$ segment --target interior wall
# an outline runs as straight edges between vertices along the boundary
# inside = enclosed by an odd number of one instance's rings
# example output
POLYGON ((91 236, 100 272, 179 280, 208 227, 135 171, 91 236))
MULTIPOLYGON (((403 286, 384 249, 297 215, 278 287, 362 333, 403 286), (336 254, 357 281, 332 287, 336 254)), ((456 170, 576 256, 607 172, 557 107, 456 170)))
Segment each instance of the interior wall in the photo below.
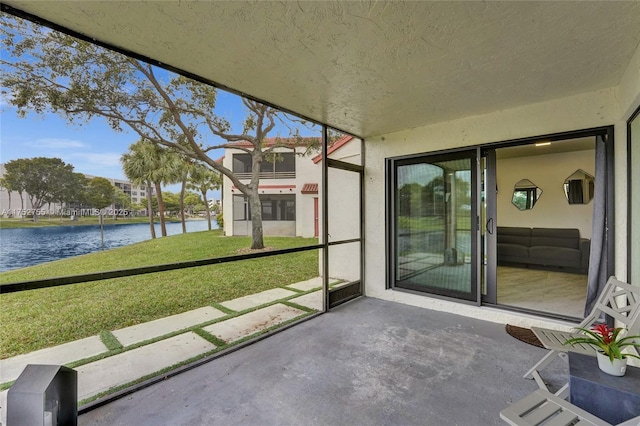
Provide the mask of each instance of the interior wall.
POLYGON ((590 239, 591 233, 593 202, 585 205, 570 205, 566 198, 563 187, 564 180, 580 168, 595 177, 595 149, 574 152, 501 159, 497 160, 497 226, 532 227, 561 228, 576 228, 580 230, 581 237, 590 239), (533 209, 521 211, 511 203, 514 185, 521 179, 528 179, 543 191, 533 209))
MULTIPOLYGON (((386 189, 384 164, 386 158, 410 154, 432 152, 482 144, 604 126, 615 125, 616 129, 615 149, 625 151, 626 137, 622 140, 618 137, 617 128, 627 125, 620 115, 616 87, 546 102, 518 107, 402 131, 370 138, 366 140, 365 200, 367 207, 365 212, 366 234, 365 291, 367 295, 437 310, 454 311, 460 314, 503 323, 508 322, 515 325, 534 325, 541 320, 548 327, 563 327, 562 323, 558 323, 524 315, 463 304, 405 292, 386 289, 385 193, 386 189)), ((617 227, 618 211, 616 211, 616 269, 623 266, 626 274, 626 233, 617 227)), ((616 174, 625 173, 626 167, 618 170, 620 162, 616 161, 616 174)), ((616 178, 616 194, 620 194, 620 182, 616 178)), ((621 190, 626 192, 626 183, 621 190)))

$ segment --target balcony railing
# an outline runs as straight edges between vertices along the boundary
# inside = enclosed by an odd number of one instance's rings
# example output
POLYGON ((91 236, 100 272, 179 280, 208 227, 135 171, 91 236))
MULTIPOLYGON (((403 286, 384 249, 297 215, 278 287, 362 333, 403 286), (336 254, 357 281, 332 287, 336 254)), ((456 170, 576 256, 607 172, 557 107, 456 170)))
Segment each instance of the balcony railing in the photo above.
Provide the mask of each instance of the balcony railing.
MULTIPOLYGON (((260 172, 259 179, 295 179, 296 175, 295 171, 291 171, 289 172, 260 172)), ((245 173, 237 172, 235 174, 238 178, 242 180, 246 180, 251 179, 253 173, 249 172, 245 173)))

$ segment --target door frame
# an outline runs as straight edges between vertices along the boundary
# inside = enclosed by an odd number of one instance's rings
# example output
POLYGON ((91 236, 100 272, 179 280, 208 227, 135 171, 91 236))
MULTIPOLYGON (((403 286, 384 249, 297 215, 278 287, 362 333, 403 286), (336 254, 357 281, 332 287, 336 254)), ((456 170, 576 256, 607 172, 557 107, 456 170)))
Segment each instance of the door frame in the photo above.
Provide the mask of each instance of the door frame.
MULTIPOLYGON (((385 219, 386 227, 385 231, 386 255, 385 263, 386 271, 386 288, 401 291, 405 291, 430 297, 450 300, 459 303, 493 306, 499 306, 503 309, 531 313, 540 316, 554 318, 567 319, 566 317, 549 313, 502 305, 498 305, 482 295, 482 257, 480 228, 481 190, 481 158, 487 151, 499 148, 531 144, 545 140, 550 142, 576 138, 602 136, 605 142, 606 168, 606 208, 607 225, 606 234, 606 245, 607 257, 606 270, 607 276, 615 275, 615 221, 614 186, 615 182, 614 159, 614 125, 605 126, 540 135, 480 144, 472 146, 412 154, 385 159, 385 179, 387 183, 385 187, 385 219), (476 218, 472 223, 473 233, 475 240, 471 245, 476 248, 475 253, 475 287, 478 293, 478 301, 470 301, 449 296, 399 288, 394 285, 396 264, 395 255, 397 249, 395 239, 396 230, 395 217, 396 201, 395 186, 396 182, 395 171, 399 161, 423 157, 428 157, 469 151, 477 149, 476 162, 476 189, 472 204, 472 218, 476 218)), ((496 289, 487 292, 489 297, 497 297, 491 293, 496 289)))
POLYGON ((430 297, 448 299, 452 299, 462 303, 472 304, 477 306, 481 304, 480 294, 481 290, 479 283, 479 262, 478 249, 479 245, 478 234, 478 207, 475 201, 478 197, 478 158, 480 151, 478 147, 467 147, 463 148, 429 153, 421 153, 385 159, 385 170, 387 178, 386 211, 386 244, 387 248, 386 265, 386 285, 388 289, 392 289, 420 294, 426 294, 430 297), (396 239, 398 228, 396 218, 396 214, 398 207, 398 200, 396 194, 397 170, 398 166, 418 164, 428 161, 447 161, 456 159, 469 159, 471 176, 470 189, 471 194, 470 229, 471 260, 470 271, 470 289, 468 293, 468 298, 456 297, 456 292, 440 289, 434 293, 425 291, 425 286, 413 286, 409 284, 402 286, 397 286, 397 258, 396 254, 397 246, 396 239))
MULTIPOLYGON (((605 248, 607 253, 606 276, 614 275, 615 267, 615 232, 613 219, 615 214, 614 193, 614 126, 601 127, 530 137, 482 145, 482 157, 493 163, 492 170, 487 167, 487 174, 490 181, 495 183, 496 177, 495 150, 500 148, 529 145, 534 144, 542 140, 552 142, 587 137, 595 137, 597 142, 597 137, 602 136, 605 144, 606 170, 605 176, 595 178, 605 178, 606 194, 605 213, 607 222, 606 237, 607 242, 605 248)), ((499 304, 497 300, 497 279, 496 275, 497 261, 496 234, 488 235, 487 248, 494 256, 487 256, 487 262, 484 274, 487 293, 482 299, 482 305, 499 306, 505 309, 528 313, 566 320, 571 318, 563 315, 503 305, 499 304)), ((487 196, 487 210, 492 216, 487 215, 487 221, 493 219, 493 224, 496 230, 498 224, 496 198, 487 196)))

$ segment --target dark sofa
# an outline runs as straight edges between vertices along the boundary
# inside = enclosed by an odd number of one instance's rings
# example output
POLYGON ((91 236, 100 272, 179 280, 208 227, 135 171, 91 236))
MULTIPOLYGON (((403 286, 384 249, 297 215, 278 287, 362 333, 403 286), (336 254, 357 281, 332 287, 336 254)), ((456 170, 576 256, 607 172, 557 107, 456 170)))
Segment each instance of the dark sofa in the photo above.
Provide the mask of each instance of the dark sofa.
POLYGON ((498 264, 520 264, 559 268, 557 267, 567 268, 583 273, 587 273, 591 240, 580 238, 579 229, 554 228, 497 227, 497 258, 498 264))

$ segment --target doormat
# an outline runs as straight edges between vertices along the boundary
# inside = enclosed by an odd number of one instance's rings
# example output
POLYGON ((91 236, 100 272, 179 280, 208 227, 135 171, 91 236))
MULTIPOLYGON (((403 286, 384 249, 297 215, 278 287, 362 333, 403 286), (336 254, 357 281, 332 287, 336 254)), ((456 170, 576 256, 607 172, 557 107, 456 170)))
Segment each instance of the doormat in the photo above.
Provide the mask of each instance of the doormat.
POLYGON ((520 327, 507 324, 505 328, 507 333, 517 339, 526 343, 542 348, 544 348, 544 346, 535 335, 531 329, 525 328, 520 327))

